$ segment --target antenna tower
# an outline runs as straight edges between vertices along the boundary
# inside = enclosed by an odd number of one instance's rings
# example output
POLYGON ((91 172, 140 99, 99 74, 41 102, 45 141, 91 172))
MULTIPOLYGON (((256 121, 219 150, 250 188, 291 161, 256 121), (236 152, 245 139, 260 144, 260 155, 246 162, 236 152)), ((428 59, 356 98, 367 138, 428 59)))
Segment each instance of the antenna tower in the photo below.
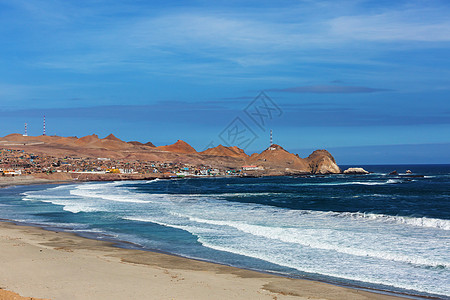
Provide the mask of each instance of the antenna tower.
POLYGON ((26 122, 24 128, 24 132, 23 136, 28 136, 27 133, 27 124, 26 122))
POLYGON ((272 130, 270 130, 270 146, 274 145, 273 144, 273 139, 272 130))
POLYGON ((43 136, 47 135, 46 134, 46 123, 45 114, 43 117, 43 136))

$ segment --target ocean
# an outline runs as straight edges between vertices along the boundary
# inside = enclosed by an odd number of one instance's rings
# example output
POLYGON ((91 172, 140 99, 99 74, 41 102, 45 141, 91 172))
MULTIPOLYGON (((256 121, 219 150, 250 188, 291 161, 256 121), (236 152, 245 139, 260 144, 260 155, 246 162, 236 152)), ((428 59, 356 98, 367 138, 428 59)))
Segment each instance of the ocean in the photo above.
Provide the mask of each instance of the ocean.
POLYGON ((19 186, 0 189, 0 218, 62 231, 73 232, 86 237, 117 242, 118 246, 157 251, 254 270, 279 274, 290 277, 317 280, 343 285, 422 296, 450 299, 450 165, 362 166, 373 173, 366 175, 293 176, 250 178, 200 178, 144 181, 92 182, 75 184, 19 186), (412 170, 414 177, 404 173, 408 169, 412 170), (388 175, 392 170, 397 170, 399 175, 388 175))

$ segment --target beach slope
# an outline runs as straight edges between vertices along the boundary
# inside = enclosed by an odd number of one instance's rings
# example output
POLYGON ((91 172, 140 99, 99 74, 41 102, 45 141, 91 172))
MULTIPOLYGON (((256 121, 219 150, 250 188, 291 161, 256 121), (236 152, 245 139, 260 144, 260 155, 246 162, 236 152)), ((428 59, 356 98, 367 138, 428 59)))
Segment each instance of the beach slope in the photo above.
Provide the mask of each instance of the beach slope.
POLYGON ((159 253, 113 247, 111 243, 83 238, 69 233, 49 231, 33 227, 15 225, 11 223, 0 222, 0 287, 6 290, 13 291, 25 297, 36 297, 50 299, 231 299, 386 299, 400 299, 395 297, 305 280, 292 279, 163 254, 159 253))

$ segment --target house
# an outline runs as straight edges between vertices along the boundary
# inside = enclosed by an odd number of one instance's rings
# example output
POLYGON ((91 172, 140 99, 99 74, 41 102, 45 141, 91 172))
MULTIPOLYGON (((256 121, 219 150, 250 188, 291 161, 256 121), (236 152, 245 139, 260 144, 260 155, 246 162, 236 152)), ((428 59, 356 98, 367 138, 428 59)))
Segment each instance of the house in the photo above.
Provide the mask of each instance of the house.
POLYGON ((259 170, 263 169, 259 167, 254 165, 245 165, 247 166, 242 166, 242 170, 247 171, 251 171, 259 170))
POLYGON ((7 175, 11 176, 20 175, 22 174, 22 171, 20 170, 4 169, 0 169, 0 173, 4 174, 2 175, 7 175))

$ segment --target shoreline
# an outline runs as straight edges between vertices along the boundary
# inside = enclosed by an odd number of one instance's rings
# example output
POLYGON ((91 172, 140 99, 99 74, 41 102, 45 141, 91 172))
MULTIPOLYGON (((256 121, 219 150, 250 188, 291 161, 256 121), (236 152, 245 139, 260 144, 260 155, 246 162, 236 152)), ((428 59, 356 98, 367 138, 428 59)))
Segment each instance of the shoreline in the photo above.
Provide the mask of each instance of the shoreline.
MULTIPOLYGON (((134 251, 148 253, 152 253, 165 256, 174 257, 178 259, 196 262, 209 265, 238 270, 242 272, 247 272, 266 275, 272 278, 284 278, 289 281, 308 282, 320 285, 331 286, 344 289, 350 293, 341 299, 440 299, 439 297, 427 296, 398 292, 355 285, 315 279, 303 278, 295 278, 280 274, 229 266, 218 263, 179 256, 169 253, 150 249, 142 250, 131 247, 127 248, 126 245, 130 242, 111 239, 107 240, 97 239, 93 236, 79 234, 67 232, 57 227, 45 227, 45 229, 39 224, 28 224, 6 219, 0 219, 0 240, 2 235, 3 224, 9 224, 12 226, 27 228, 33 228, 37 231, 42 231, 39 235, 44 235, 52 233, 58 233, 61 235, 69 235, 73 238, 99 242, 103 247, 115 249, 122 249, 125 251, 134 251), (370 295, 362 298, 353 298, 354 294, 348 291, 366 292, 370 295)), ((36 179, 38 180, 23 185, 40 184, 52 184, 81 183, 86 181, 53 181, 36 179)), ((269 284, 267 287, 269 291, 286 296, 294 293, 288 289, 287 293, 284 289, 272 288, 269 284)), ((123 259, 122 262, 148 265, 147 262, 140 260, 136 261, 123 259)), ((296 295, 295 299, 302 299, 303 294, 297 293, 297 289, 294 289, 296 295)), ((0 280, 0 293, 5 290, 0 280)), ((56 248, 66 248, 67 245, 60 245, 56 248)), ((225 273, 234 274, 234 271, 227 270, 225 273)), ((330 298, 324 299, 340 299, 334 295, 330 298)), ((9 186, 22 185, 21 183, 16 183, 9 186)), ((104 181, 102 180, 94 180, 91 182, 104 181)), ((121 179, 124 180, 137 180, 135 179, 121 179)), ((36 297, 34 294, 28 297, 36 297)), ((256 278, 261 276, 254 275, 256 278)), ((169 265, 165 267, 171 268, 169 265)), ((73 252, 70 249, 68 251, 73 252)))
POLYGON ((148 298, 149 293, 153 294, 152 299, 208 299, 212 293, 216 293, 217 299, 243 298, 274 299, 304 299, 310 298, 331 299, 406 299, 409 295, 396 294, 396 296, 379 291, 371 291, 347 287, 305 279, 297 279, 249 270, 162 253, 116 247, 116 243, 86 238, 73 233, 47 230, 37 227, 22 225, 0 220, 0 240, 1 250, 0 270, 9 270, 8 274, 1 274, 0 281, 1 288, 18 293, 22 296, 55 299, 67 299, 67 295, 71 295, 70 299, 104 299, 121 294, 120 298, 148 298), (156 280, 159 284, 148 286, 150 280, 156 280), (123 277, 123 273, 132 277, 133 281, 123 277), (104 270, 100 275, 98 269, 104 270), (80 293, 74 298, 75 293, 80 293))

